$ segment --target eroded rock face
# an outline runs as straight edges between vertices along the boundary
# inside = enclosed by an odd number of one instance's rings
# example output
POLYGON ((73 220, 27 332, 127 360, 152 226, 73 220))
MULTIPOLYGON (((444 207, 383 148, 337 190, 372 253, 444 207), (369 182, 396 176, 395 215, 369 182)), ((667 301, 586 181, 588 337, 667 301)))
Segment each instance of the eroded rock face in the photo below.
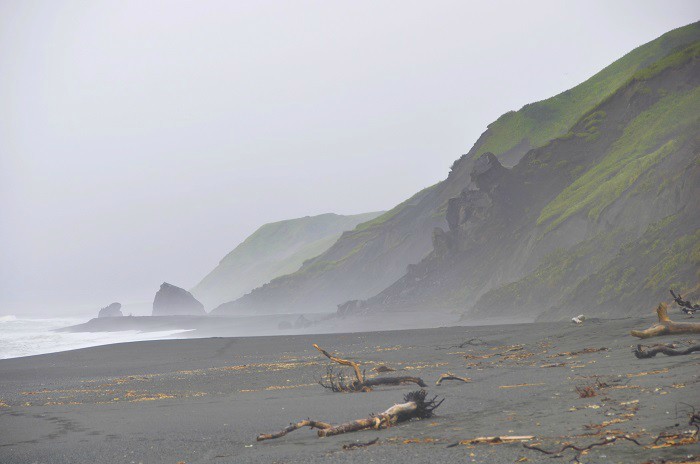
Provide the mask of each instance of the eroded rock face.
POLYGON ((492 204, 492 199, 488 194, 481 190, 463 190, 459 197, 451 198, 448 202, 448 207, 446 217, 450 231, 455 231, 463 224, 467 222, 470 218, 483 219, 492 204))
POLYGON ((123 317, 123 313, 121 311, 121 303, 115 302, 101 309, 98 314, 98 318, 111 317, 123 317))
MULTIPOLYGON (((432 240, 434 252, 436 256, 441 257, 445 256, 452 251, 453 247, 453 243, 452 239, 449 234, 445 232, 442 228, 436 227, 433 232, 433 236, 432 240)), ((411 275, 415 269, 415 265, 413 265, 408 267, 407 274, 411 275)))
POLYGON ((497 187, 501 178, 507 174, 508 169, 504 167, 493 153, 486 152, 475 161, 473 169, 470 175, 473 182, 478 186, 480 190, 490 191, 497 187))
POLYGON ((205 315, 204 306, 189 292, 179 287, 164 282, 154 297, 152 316, 178 315, 205 315))

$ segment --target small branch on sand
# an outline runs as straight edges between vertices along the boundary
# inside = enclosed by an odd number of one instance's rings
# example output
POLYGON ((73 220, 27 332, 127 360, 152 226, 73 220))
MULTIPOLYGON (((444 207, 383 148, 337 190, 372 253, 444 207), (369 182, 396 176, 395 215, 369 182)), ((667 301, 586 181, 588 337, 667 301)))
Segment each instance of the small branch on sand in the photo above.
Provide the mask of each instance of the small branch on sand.
POLYGON ((584 451, 588 451, 594 447, 607 445, 613 443, 618 440, 627 440, 632 442, 639 446, 644 446, 639 442, 628 435, 620 435, 618 436, 611 436, 605 437, 602 441, 593 443, 585 447, 579 447, 573 444, 565 444, 561 449, 553 451, 549 451, 539 447, 539 446, 522 443, 525 448, 538 451, 548 455, 559 455, 567 449, 571 449, 578 452, 574 460, 578 463, 578 459, 584 451))
POLYGON ((344 444, 341 449, 348 450, 353 449, 370 446, 375 444, 379 442, 379 438, 375 438, 375 439, 365 443, 358 443, 344 444))
POLYGON ((446 380, 456 380, 461 381, 467 383, 471 382, 471 378, 460 377, 455 375, 450 372, 446 372, 448 373, 443 373, 438 379, 435 384, 437 386, 441 385, 442 382, 446 380))
POLYGON ((670 292, 674 300, 681 308, 683 312, 689 315, 693 315, 696 311, 700 310, 700 305, 696 304, 691 304, 688 300, 683 300, 681 294, 676 295, 672 289, 669 289, 670 292))
POLYGON ((660 344, 652 346, 646 346, 639 344, 633 352, 638 359, 646 359, 654 357, 659 353, 669 356, 674 356, 687 355, 696 352, 700 352, 700 345, 694 345, 684 349, 675 349, 675 345, 666 345, 660 344))
POLYGON ((319 437, 323 437, 336 435, 373 428, 374 429, 386 428, 395 424, 415 418, 428 418, 432 416, 434 410, 438 408, 444 400, 436 401, 437 397, 426 401, 427 392, 419 389, 404 396, 404 403, 394 405, 385 411, 381 413, 335 426, 320 421, 304 420, 290 425, 281 431, 269 434, 262 434, 257 437, 257 441, 279 438, 294 430, 306 426, 319 429, 317 433, 319 437))
POLYGON ((384 385, 398 385, 408 383, 414 383, 422 387, 427 386, 421 378, 409 376, 391 377, 384 377, 369 379, 365 379, 365 373, 356 362, 337 357, 332 355, 318 346, 317 344, 312 344, 316 349, 332 361, 339 364, 352 367, 354 371, 356 380, 346 383, 346 379, 342 372, 335 374, 332 368, 327 368, 326 381, 319 381, 320 385, 335 392, 364 392, 371 391, 373 387, 384 385))
POLYGON ((667 312, 668 308, 667 303, 660 303, 657 309, 658 323, 656 323, 647 329, 643 330, 635 330, 631 331, 631 335, 643 339, 663 335, 671 334, 675 335, 680 334, 700 334, 700 323, 682 322, 675 322, 669 319, 667 312))

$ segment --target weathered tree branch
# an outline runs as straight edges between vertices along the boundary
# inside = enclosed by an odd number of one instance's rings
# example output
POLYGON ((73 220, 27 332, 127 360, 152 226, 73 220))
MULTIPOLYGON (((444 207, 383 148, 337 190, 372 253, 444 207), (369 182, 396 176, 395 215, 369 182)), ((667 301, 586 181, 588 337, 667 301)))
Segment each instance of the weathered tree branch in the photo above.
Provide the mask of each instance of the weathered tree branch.
POLYGON ((351 382, 346 382, 346 378, 342 372, 334 373, 332 368, 327 368, 326 381, 319 381, 320 385, 335 392, 348 392, 371 391, 373 387, 384 385, 396 385, 408 383, 414 383, 422 387, 427 386, 421 378, 410 376, 388 377, 379 377, 371 379, 366 379, 364 371, 361 370, 358 363, 334 356, 322 349, 317 344, 313 344, 314 347, 332 361, 342 365, 349 366, 353 368, 355 374, 356 380, 351 382))
POLYGON ((661 335, 674 334, 700 334, 700 323, 682 322, 675 322, 669 319, 667 312, 668 308, 667 303, 660 303, 657 309, 658 323, 656 323, 647 329, 643 330, 632 330, 631 335, 643 339, 661 335))
POLYGON ((364 375, 360 369, 359 364, 355 363, 355 362, 332 356, 326 351, 320 348, 317 344, 313 344, 314 348, 315 348, 332 361, 342 365, 351 366, 355 373, 358 382, 361 383, 364 381, 364 375))
POLYGON ((365 380, 362 384, 362 386, 371 388, 371 387, 383 385, 396 385, 408 383, 414 383, 421 387, 428 387, 420 377, 406 376, 400 376, 398 377, 381 377, 370 379, 365 380))
POLYGON ((269 434, 262 434, 257 437, 257 441, 278 438, 283 436, 290 432, 305 426, 318 429, 318 437, 330 436, 372 428, 376 429, 385 428, 395 424, 415 418, 429 418, 444 400, 436 401, 437 397, 426 401, 427 391, 419 390, 404 395, 404 403, 394 405, 385 411, 381 413, 335 426, 319 421, 305 420, 290 425, 281 431, 269 434))
POLYGON ((654 357, 659 353, 669 356, 674 356, 687 355, 696 352, 700 352, 700 345, 694 345, 684 349, 674 349, 674 347, 666 345, 657 345, 649 347, 639 344, 635 350, 633 351, 636 357, 640 359, 645 359, 654 357))
POLYGON ((257 441, 263 441, 263 440, 279 438, 285 435, 290 432, 306 426, 310 427, 312 429, 316 428, 321 430, 326 429, 333 427, 330 424, 318 421, 313 421, 308 419, 291 424, 287 427, 277 432, 269 434, 262 434, 257 437, 257 441))

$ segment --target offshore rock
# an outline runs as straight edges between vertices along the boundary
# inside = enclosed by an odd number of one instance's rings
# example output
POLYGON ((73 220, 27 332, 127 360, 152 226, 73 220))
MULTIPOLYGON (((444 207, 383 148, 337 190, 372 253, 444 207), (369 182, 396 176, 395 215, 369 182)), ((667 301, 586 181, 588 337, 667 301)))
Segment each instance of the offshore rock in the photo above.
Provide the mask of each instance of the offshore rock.
POLYGON ((98 318, 111 317, 123 317, 123 313, 121 311, 121 303, 115 302, 101 309, 98 314, 98 318))
POLYGON ((176 315, 205 315, 204 306, 189 292, 179 287, 164 282, 154 297, 152 316, 176 315))

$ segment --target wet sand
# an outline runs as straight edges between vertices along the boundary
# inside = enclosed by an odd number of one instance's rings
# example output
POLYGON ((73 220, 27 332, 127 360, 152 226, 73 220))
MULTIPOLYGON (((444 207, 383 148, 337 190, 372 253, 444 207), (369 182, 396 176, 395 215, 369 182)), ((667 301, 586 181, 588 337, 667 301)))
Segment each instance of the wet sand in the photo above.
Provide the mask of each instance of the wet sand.
MULTIPOLYGON (((365 333, 236 338, 210 338, 127 343, 0 361, 0 463, 225 463, 229 462, 290 463, 339 462, 569 462, 576 454, 568 449, 558 459, 523 447, 521 443, 470 444, 466 441, 481 436, 534 435, 528 443, 550 450, 568 441, 583 447, 612 435, 629 434, 646 446, 661 433, 686 432, 690 408, 683 403, 700 407, 700 354, 637 360, 630 351, 637 343, 628 330, 649 327, 654 318, 605 321, 587 320, 581 327, 564 322, 471 327, 457 327, 365 333), (428 384, 429 393, 446 399, 432 419, 412 421, 384 430, 372 430, 319 439, 313 430, 301 429, 277 440, 255 442, 258 433, 278 431, 292 421, 309 417, 337 424, 382 411, 398 401, 416 386, 380 387, 369 393, 341 394, 324 389, 315 382, 324 374, 329 361, 312 348, 311 343, 358 361, 373 375, 372 368, 382 364, 398 369, 393 375, 421 376, 428 384), (434 384, 439 375, 447 371, 473 379, 471 383, 448 381, 439 386, 434 384), (344 451, 342 445, 376 439, 380 442, 365 448, 344 451), (581 399, 575 388, 591 386, 597 395, 581 399), (604 350, 570 355, 587 348, 604 350)), ((692 461, 700 456, 698 443, 652 448, 621 440, 592 450, 579 458, 583 462, 692 461)), ((689 343, 691 336, 666 336, 647 341, 689 343)))

